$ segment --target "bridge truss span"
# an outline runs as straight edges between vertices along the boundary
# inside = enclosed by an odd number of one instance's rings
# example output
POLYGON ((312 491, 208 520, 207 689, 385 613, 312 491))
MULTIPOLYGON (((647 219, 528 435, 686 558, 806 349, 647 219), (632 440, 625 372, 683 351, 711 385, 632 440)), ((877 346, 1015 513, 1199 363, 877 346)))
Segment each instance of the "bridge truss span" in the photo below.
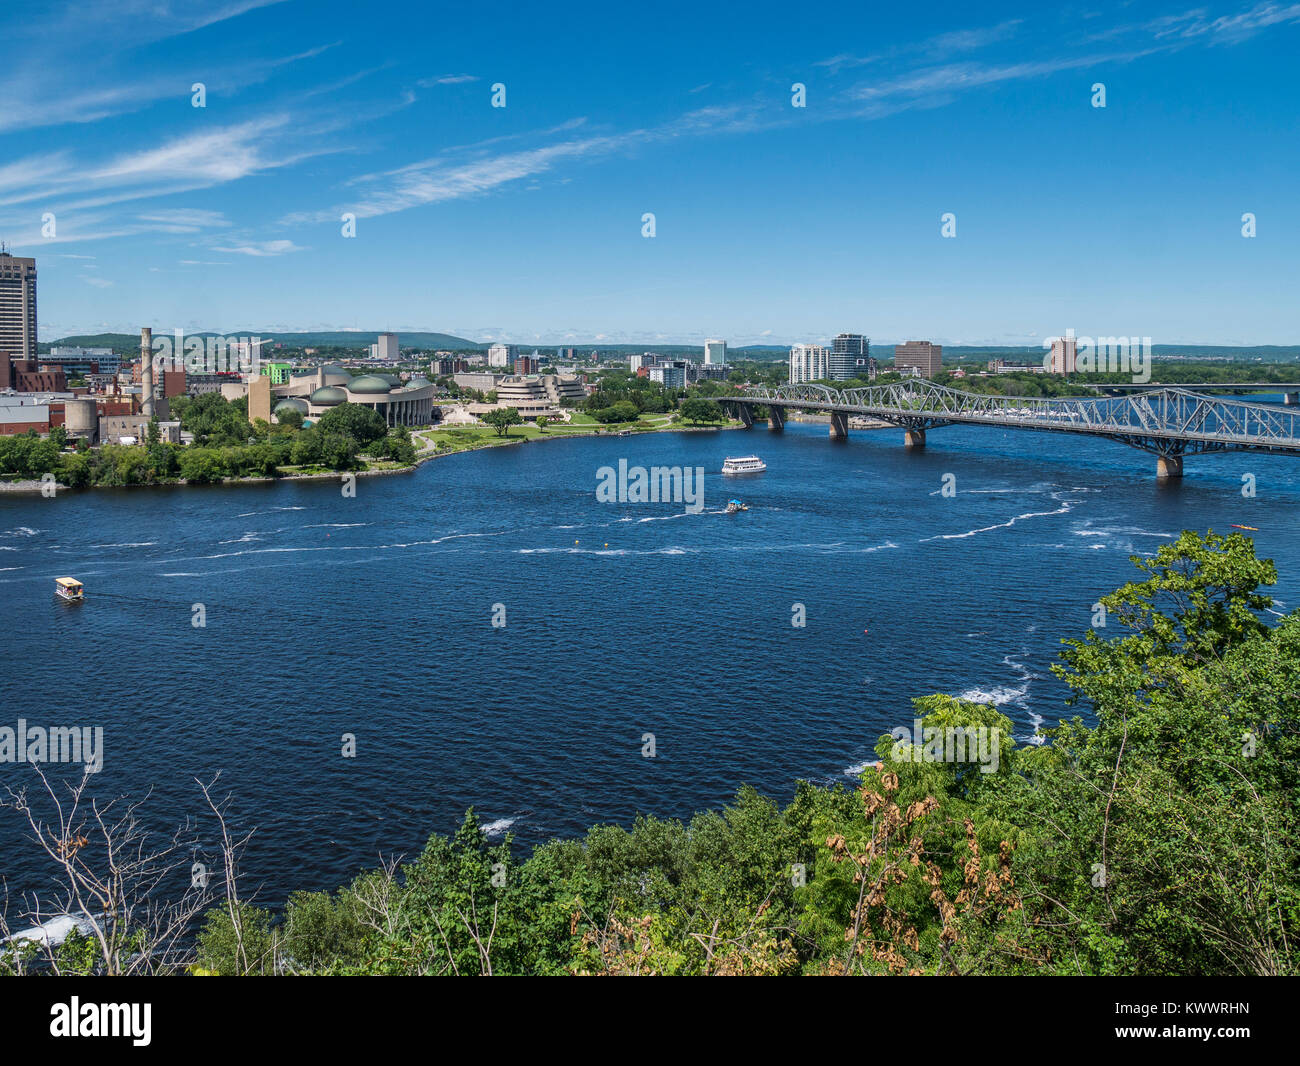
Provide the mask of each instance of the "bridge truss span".
POLYGON ((966 393, 921 379, 843 390, 813 383, 753 388, 721 400, 742 409, 748 423, 756 406, 778 409, 782 425, 787 410, 823 411, 832 415, 832 435, 848 417, 859 416, 894 424, 908 431, 908 443, 924 443, 924 430, 952 424, 971 424, 1099 436, 1156 454, 1162 476, 1179 476, 1183 454, 1251 450, 1300 455, 1300 413, 1288 408, 1214 396, 1174 387, 1159 387, 1118 396, 1090 398, 1038 398, 966 393))

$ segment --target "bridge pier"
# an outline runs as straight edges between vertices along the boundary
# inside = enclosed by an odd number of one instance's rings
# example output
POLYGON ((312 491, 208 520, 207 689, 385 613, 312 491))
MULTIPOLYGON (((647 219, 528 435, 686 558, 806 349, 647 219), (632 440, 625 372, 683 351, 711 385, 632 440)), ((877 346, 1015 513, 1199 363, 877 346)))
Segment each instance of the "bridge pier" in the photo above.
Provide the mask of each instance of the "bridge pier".
POLYGON ((783 432, 786 418, 785 411, 781 408, 773 406, 768 406, 768 430, 771 432, 783 432))
POLYGON ((754 420, 752 408, 747 404, 736 404, 731 405, 746 429, 752 429, 754 420))
POLYGON ((910 429, 905 431, 905 446, 908 448, 924 448, 926 443, 926 433, 924 429, 910 429))
POLYGON ((1183 474, 1183 457, 1179 455, 1157 456, 1157 479, 1166 479, 1181 478, 1183 474))
POLYGON ((844 412, 838 412, 832 411, 830 414, 830 423, 829 436, 833 439, 847 439, 848 435, 848 414, 844 412))

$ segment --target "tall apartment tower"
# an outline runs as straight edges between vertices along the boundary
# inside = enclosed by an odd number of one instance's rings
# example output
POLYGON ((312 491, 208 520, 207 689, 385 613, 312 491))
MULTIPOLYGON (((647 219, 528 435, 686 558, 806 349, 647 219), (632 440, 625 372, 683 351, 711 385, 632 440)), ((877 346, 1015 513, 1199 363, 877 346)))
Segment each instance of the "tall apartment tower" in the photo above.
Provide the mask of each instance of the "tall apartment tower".
POLYGON ((503 368, 510 367, 519 356, 518 346, 499 343, 490 346, 488 352, 488 366, 503 368))
POLYGON ((1055 374, 1072 374, 1076 372, 1077 342, 1072 330, 1067 330, 1066 336, 1062 337, 1051 338, 1050 354, 1047 361, 1047 372, 1055 374))
POLYGON ((894 347, 894 361, 895 369, 914 368, 921 378, 934 378, 942 371, 942 345, 934 345, 927 341, 910 341, 894 347))
POLYGON ((832 380, 845 381, 858 377, 868 376, 870 365, 870 339, 860 335, 843 333, 836 336, 833 340, 830 357, 829 376, 832 380))
POLYGON ((791 347, 789 358, 789 384, 795 384, 826 379, 829 375, 830 350, 823 346, 803 344, 796 344, 791 347))
POLYGON ((727 342, 723 340, 715 340, 711 339, 705 341, 704 350, 704 364, 727 364, 727 342))
POLYGON ((37 279, 36 262, 34 258, 15 257, 0 245, 0 354, 23 359, 35 359, 37 355, 37 279))

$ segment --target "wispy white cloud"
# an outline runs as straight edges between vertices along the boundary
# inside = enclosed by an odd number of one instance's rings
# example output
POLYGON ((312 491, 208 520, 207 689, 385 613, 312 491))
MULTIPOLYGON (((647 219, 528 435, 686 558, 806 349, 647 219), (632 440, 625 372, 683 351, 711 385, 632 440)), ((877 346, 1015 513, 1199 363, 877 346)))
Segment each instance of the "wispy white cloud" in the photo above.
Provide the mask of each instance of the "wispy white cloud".
POLYGON ((231 223, 220 211, 192 208, 179 208, 177 209, 156 209, 138 216, 143 221, 155 222, 182 227, 192 231, 212 227, 229 227, 231 223))
POLYGON ((37 23, 31 23, 24 29, 18 26, 12 31, 16 40, 49 36, 73 44, 90 41, 138 46, 189 34, 260 9, 280 4, 286 0, 187 0, 181 3, 171 3, 164 0, 98 0, 93 4, 70 0, 53 6, 51 11, 37 23))
POLYGON ((899 95, 919 95, 959 91, 1005 82, 1039 77, 1083 67, 1094 67, 1104 62, 1130 61, 1152 52, 1148 51, 1121 55, 1088 55, 996 65, 968 62, 941 65, 907 73, 898 77, 856 87, 845 93, 849 98, 866 101, 878 100, 899 95))
POLYGON ((841 55, 821 62, 834 73, 853 67, 920 55, 931 61, 915 67, 892 62, 888 73, 843 91, 841 98, 865 105, 857 117, 874 118, 912 108, 943 106, 963 91, 1110 64, 1127 63, 1194 44, 1222 45, 1239 43, 1271 27, 1300 22, 1300 5, 1262 2, 1233 14, 1213 17, 1203 8, 1102 29, 1089 28, 1087 33, 1073 38, 1054 27, 1049 46, 1033 50, 1044 57, 1002 62, 973 59, 942 63, 932 61, 947 56, 977 51, 1032 29, 1024 20, 1010 20, 985 28, 945 33, 915 45, 904 46, 863 58, 841 55), (1104 42, 1117 42, 1114 51, 1099 51, 1094 47, 1104 42))
MULTIPOLYGON (((292 213, 280 221, 287 225, 336 221, 342 212, 350 212, 361 218, 386 215, 426 205, 478 197, 510 185, 551 173, 562 163, 601 158, 645 144, 708 133, 739 132, 756 127, 759 121, 749 106, 699 108, 659 127, 574 137, 570 136, 551 144, 491 154, 488 150, 511 138, 496 138, 392 170, 350 180, 360 190, 354 198, 327 209, 292 213)), ((586 124, 581 118, 546 131, 544 135, 569 134, 586 124)))
POLYGON ((450 85, 474 82, 479 80, 478 76, 467 74, 451 74, 417 80, 416 84, 423 88, 430 88, 442 85, 450 85))
POLYGON ((270 257, 305 250, 288 239, 257 241, 229 247, 214 246, 213 251, 231 254, 238 254, 256 257, 270 257))
MULTIPOLYGON (((104 42, 94 42, 91 56, 81 63, 69 63, 69 55, 76 55, 75 44, 69 42, 36 71, 13 69, 0 77, 0 95, 7 103, 0 115, 0 133, 68 124, 82 125, 136 112, 162 100, 189 95, 191 80, 177 78, 171 74, 136 77, 132 68, 119 72, 94 56, 104 54, 104 42), (104 83, 87 87, 87 81, 104 83)), ((338 45, 334 42, 289 55, 221 64, 207 70, 201 80, 210 96, 231 95, 263 82, 288 65, 316 57, 338 45)))
MULTIPOLYGON (((189 134, 141 151, 124 153, 98 164, 82 162, 63 152, 49 166, 33 160, 20 160, 0 171, 0 226, 30 227, 34 206, 56 213, 61 234, 71 222, 84 240, 136 232, 184 233, 232 225, 220 212, 192 207, 146 207, 137 216, 114 215, 111 228, 97 234, 86 222, 110 218, 102 213, 105 207, 193 192, 293 164, 308 156, 339 149, 329 141, 295 152, 284 142, 289 122, 288 115, 276 115, 240 124, 189 134)), ((38 243, 40 235, 29 233, 26 243, 38 243)))
POLYGON ((1201 42, 1212 44, 1235 44, 1246 40, 1271 27, 1300 22, 1300 4, 1285 5, 1269 2, 1260 2, 1235 14, 1211 17, 1203 8, 1152 20, 1143 25, 1160 40, 1170 41, 1201 42))
POLYGON ((909 55, 922 54, 932 61, 960 53, 977 50, 1002 41, 1013 35, 1024 20, 1012 19, 992 26, 946 32, 918 42, 898 45, 876 53, 861 56, 845 53, 817 62, 814 66, 827 67, 834 73, 844 69, 864 66, 909 55))

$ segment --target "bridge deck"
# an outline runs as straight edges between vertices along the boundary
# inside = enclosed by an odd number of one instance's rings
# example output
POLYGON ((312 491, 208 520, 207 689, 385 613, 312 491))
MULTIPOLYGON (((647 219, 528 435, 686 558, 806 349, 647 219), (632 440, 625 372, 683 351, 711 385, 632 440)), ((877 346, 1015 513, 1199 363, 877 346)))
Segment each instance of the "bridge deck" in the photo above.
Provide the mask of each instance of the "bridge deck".
POLYGON ((985 395, 961 392, 926 381, 911 381, 842 391, 811 384, 752 389, 737 396, 720 398, 728 404, 814 410, 876 418, 914 432, 957 423, 1101 436, 1166 457, 1178 457, 1186 453, 1235 450, 1256 450, 1300 455, 1300 413, 1275 405, 1220 398, 1181 388, 1157 388, 1115 397, 1050 399, 985 395))

